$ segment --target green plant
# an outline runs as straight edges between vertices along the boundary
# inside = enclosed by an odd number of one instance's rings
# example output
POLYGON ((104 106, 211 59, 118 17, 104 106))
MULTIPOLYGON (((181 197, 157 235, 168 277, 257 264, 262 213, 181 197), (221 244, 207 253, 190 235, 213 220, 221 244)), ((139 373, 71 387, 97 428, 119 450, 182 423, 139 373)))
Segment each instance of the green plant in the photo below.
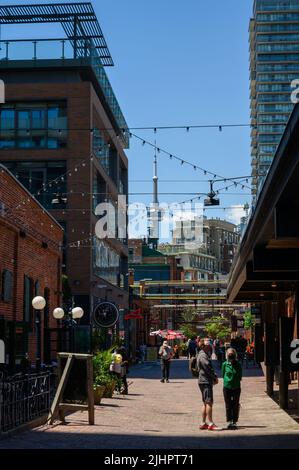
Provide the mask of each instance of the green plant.
POLYGON ((180 329, 186 338, 191 338, 198 335, 198 331, 196 328, 196 321, 198 317, 197 316, 196 310, 192 309, 193 308, 189 308, 187 309, 181 313, 181 318, 182 320, 179 326, 180 329))
POLYGON ((112 356, 115 346, 108 350, 98 351, 94 354, 93 359, 93 372, 94 390, 98 386, 104 386, 107 388, 115 389, 115 385, 119 389, 121 388, 122 382, 120 378, 118 378, 115 374, 110 372, 110 366, 112 362, 112 356))
POLYGON ((244 317, 244 327, 246 330, 250 330, 254 325, 254 322, 253 317, 250 310, 249 310, 245 312, 244 317))
POLYGON ((226 325, 223 318, 221 317, 217 317, 215 316, 208 320, 205 325, 205 331, 207 335, 208 336, 214 339, 218 338, 224 341, 228 339, 229 339, 231 333, 231 329, 226 325))

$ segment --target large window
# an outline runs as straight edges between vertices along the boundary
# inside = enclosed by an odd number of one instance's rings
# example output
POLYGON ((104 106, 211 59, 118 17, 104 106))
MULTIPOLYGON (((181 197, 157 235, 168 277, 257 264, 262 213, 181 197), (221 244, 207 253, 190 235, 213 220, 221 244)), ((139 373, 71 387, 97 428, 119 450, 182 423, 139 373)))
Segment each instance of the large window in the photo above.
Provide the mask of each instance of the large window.
POLYGON ((112 144, 105 142, 100 130, 95 128, 93 132, 93 151, 99 161, 106 172, 114 182, 116 185, 118 177, 117 172, 117 167, 118 155, 116 150, 112 144))
POLYGON ((57 149, 66 147, 67 139, 67 112, 65 103, 20 103, 16 104, 5 104, 0 107, 0 149, 14 148, 27 149, 38 148, 57 149))
POLYGON ((119 254, 114 250, 107 245, 104 241, 99 239, 95 237, 94 246, 94 273, 103 279, 112 284, 116 286, 120 286, 121 263, 121 259, 119 254))
POLYGON ((66 161, 40 162, 29 162, 2 162, 36 198, 46 209, 60 209, 65 207, 67 201, 66 176, 66 161))
POLYGON ((24 321, 28 324, 30 329, 32 329, 33 316, 33 312, 32 301, 34 293, 34 283, 32 279, 27 276, 24 276, 24 288, 23 303, 23 307, 24 321))

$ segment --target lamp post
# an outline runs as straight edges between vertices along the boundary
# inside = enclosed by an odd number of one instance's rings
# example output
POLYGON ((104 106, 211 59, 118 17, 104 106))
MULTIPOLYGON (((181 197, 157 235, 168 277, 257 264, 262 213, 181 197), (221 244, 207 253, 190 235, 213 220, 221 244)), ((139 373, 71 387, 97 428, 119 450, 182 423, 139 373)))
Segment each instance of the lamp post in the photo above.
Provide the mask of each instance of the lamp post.
POLYGON ((33 309, 37 311, 35 319, 36 342, 36 371, 38 371, 41 364, 41 311, 45 309, 46 304, 46 300, 43 297, 39 296, 35 296, 32 301, 32 305, 33 309))
POLYGON ((74 330, 78 323, 76 322, 79 320, 83 317, 84 313, 83 309, 80 307, 70 307, 66 313, 62 308, 59 307, 54 309, 53 313, 53 317, 57 320, 61 320, 64 322, 64 326, 69 330, 70 334, 70 347, 71 351, 69 352, 74 352, 75 347, 75 343, 74 330))
MULTIPOLYGON (((54 319, 59 320, 63 320, 65 327, 69 329, 70 333, 70 346, 71 352, 75 352, 74 349, 75 344, 74 337, 74 328, 78 325, 77 321, 83 317, 84 313, 83 309, 80 307, 76 307, 72 306, 65 312, 63 308, 58 307, 54 309, 53 314, 54 319)), ((37 296, 32 300, 32 304, 33 308, 39 312, 45 308, 46 304, 46 300, 41 296, 37 296)), ((41 347, 37 346, 37 351, 39 351, 41 347)), ((40 342, 40 337, 36 340, 40 342)), ((38 323, 41 321, 39 319, 38 323)))

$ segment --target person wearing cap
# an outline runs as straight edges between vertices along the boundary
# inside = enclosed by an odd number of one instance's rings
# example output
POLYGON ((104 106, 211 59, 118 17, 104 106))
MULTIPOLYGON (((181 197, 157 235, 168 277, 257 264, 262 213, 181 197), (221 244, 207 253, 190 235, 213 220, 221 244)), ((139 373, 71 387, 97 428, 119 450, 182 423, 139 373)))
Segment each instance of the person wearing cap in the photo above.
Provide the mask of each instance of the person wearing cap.
POLYGON ((160 381, 163 383, 166 381, 168 384, 169 382, 170 363, 173 355, 172 348, 169 346, 167 341, 164 341, 159 351, 159 355, 161 359, 161 365, 162 377, 160 381))
POLYGON ((208 338, 204 339, 199 345, 200 350, 197 357, 198 383, 202 396, 203 405, 202 410, 202 422, 199 427, 200 430, 217 431, 221 429, 217 427, 213 421, 212 413, 213 411, 213 386, 218 383, 218 379, 216 374, 213 368, 211 359, 212 355, 213 349, 208 338))

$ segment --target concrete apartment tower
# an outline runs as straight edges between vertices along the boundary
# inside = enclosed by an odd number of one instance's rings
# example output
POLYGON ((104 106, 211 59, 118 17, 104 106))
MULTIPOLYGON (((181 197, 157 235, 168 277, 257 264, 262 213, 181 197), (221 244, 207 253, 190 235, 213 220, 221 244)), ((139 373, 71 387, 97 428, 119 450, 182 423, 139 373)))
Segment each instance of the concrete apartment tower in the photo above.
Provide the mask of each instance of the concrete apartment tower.
POLYGON ((251 131, 252 192, 254 202, 260 191, 294 105, 291 100, 291 94, 293 90, 291 86, 292 81, 299 78, 299 0, 254 0, 253 17, 250 21, 249 31, 250 37, 250 67, 251 131))

